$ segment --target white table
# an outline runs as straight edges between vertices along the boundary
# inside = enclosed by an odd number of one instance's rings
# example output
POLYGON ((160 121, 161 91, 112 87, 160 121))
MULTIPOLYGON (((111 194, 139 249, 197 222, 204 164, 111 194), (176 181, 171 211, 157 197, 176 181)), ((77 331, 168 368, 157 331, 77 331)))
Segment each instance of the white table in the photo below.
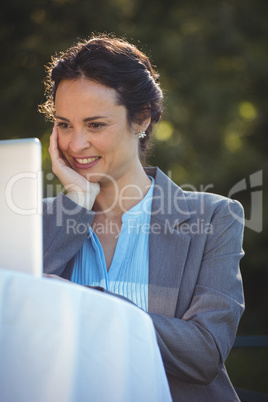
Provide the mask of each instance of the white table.
POLYGON ((43 278, 36 278, 29 275, 0 269, 0 402, 82 402, 86 401, 101 402, 170 402, 171 398, 165 373, 152 322, 147 314, 129 303, 101 292, 58 280, 43 278))

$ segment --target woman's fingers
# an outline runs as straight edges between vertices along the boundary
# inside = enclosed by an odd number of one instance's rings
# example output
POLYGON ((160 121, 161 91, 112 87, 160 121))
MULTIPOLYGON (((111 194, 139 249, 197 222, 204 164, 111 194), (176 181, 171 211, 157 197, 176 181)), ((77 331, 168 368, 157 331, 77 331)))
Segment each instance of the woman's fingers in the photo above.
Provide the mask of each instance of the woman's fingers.
POLYGON ((50 141, 49 152, 51 157, 52 165, 53 172, 58 176, 59 173, 60 175, 60 169, 69 166, 66 160, 62 157, 61 152, 58 146, 58 130, 55 121, 53 128, 52 133, 50 137, 50 141))
POLYGON ((59 161, 61 159, 59 150, 58 145, 58 132, 56 124, 56 122, 55 121, 53 128, 52 133, 50 137, 50 142, 49 151, 52 161, 52 163, 55 162, 59 161))

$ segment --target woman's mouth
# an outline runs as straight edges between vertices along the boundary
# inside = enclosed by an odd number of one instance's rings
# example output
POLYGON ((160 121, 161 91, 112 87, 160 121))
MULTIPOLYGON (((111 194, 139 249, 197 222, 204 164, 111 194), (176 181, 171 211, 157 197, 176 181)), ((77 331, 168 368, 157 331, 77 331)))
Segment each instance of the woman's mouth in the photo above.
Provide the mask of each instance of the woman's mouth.
POLYGON ((80 158, 74 158, 73 156, 74 163, 77 168, 83 168, 81 169, 89 168, 95 166, 97 162, 102 158, 97 156, 96 157, 80 158))

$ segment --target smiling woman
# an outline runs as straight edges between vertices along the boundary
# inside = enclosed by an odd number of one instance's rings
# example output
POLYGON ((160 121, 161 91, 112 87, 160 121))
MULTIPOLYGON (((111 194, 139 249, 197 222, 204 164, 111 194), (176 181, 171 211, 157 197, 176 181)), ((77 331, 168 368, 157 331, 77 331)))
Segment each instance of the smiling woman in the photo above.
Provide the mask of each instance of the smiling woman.
MULTIPOLYGON (((128 123, 126 108, 117 103, 115 90, 85 78, 80 78, 75 80, 65 80, 60 83, 57 90, 55 99, 56 125, 58 133, 58 144, 64 157, 72 168, 91 181, 103 183, 111 176, 116 180, 130 180, 130 172, 136 172, 141 169, 138 154, 138 145, 137 124, 131 127, 128 123)), ((141 123, 145 131, 150 122, 149 117, 141 123)))
POLYGON ((141 158, 148 146, 153 125, 161 118, 163 98, 157 75, 146 56, 127 41, 110 36, 100 35, 80 43, 53 59, 49 66, 46 87, 47 102, 39 108, 54 124, 49 147, 53 170, 66 189, 66 194, 60 194, 54 199, 44 199, 44 269, 47 274, 67 279, 80 285, 101 288, 112 296, 117 295, 127 298, 150 315, 154 325, 173 400, 178 401, 239 401, 225 370, 224 362, 232 346, 244 305, 243 291, 239 263, 242 256, 243 210, 238 202, 214 194, 183 191, 157 168, 143 168, 141 158))
POLYGON ((150 123, 146 130, 146 136, 140 140, 140 151, 145 151, 153 125, 160 120, 162 109, 162 103, 163 97, 161 89, 158 83, 159 79, 159 75, 153 69, 147 56, 141 52, 134 46, 124 40, 110 36, 101 35, 93 37, 88 41, 81 42, 60 55, 53 57, 51 62, 48 67, 48 74, 45 83, 47 99, 46 103, 40 106, 39 110, 44 113, 49 119, 54 119, 55 110, 54 105, 56 95, 59 84, 64 80, 75 80, 79 78, 86 78, 92 81, 102 84, 108 91, 114 89, 115 101, 118 105, 122 105, 126 107, 128 123, 130 124, 143 122, 142 121, 150 116, 150 123))

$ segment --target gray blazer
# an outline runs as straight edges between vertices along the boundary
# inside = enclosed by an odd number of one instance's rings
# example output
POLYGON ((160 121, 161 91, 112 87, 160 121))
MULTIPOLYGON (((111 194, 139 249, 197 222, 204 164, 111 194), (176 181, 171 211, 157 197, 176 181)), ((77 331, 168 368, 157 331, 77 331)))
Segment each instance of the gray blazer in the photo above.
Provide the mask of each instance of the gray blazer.
MULTIPOLYGON (((155 178, 154 196, 152 207, 149 241, 149 276, 148 311, 153 321, 172 396, 174 401, 187 402, 191 401, 204 402, 239 401, 225 369, 224 362, 234 342, 239 321, 244 310, 244 300, 239 261, 243 255, 242 245, 243 233, 243 209, 238 202, 214 194, 184 191, 173 182, 157 168, 146 168, 146 173, 155 178)), ((75 256, 87 237, 87 230, 93 219, 94 213, 79 207, 62 194, 55 199, 44 200, 44 269, 46 273, 53 273, 69 279, 71 278, 75 256)))

